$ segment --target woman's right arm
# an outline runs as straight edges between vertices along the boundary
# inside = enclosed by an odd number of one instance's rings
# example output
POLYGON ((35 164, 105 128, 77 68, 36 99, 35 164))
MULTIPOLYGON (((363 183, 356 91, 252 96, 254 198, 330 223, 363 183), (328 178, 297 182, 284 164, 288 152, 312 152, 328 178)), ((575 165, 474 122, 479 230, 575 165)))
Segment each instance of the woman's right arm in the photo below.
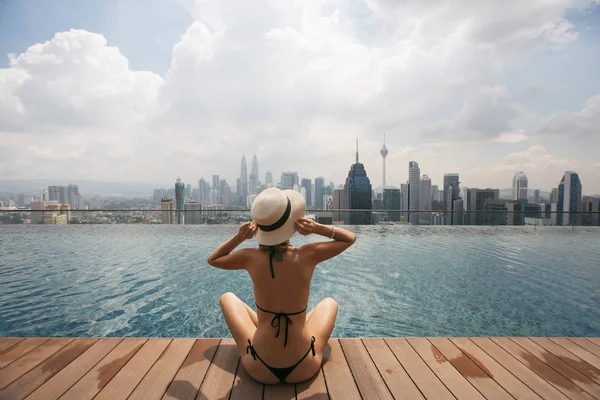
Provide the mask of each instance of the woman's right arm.
POLYGON ((302 250, 305 251, 309 259, 314 262, 318 263, 337 256, 348 248, 356 241, 356 235, 340 227, 323 225, 307 219, 302 218, 295 223, 296 229, 301 235, 307 235, 312 233, 333 239, 333 241, 312 243, 302 246, 302 250))

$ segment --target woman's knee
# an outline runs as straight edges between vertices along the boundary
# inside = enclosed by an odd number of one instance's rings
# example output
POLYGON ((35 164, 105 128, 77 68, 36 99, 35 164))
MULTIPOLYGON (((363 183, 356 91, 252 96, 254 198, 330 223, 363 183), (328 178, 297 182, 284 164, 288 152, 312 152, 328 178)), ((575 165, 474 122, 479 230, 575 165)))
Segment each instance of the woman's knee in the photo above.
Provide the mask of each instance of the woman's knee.
POLYGON ((322 301, 323 305, 328 307, 329 308, 334 309, 337 313, 338 307, 338 302, 332 298, 331 297, 327 297, 322 301))
POLYGON ((239 300, 236 295, 231 292, 226 292, 219 298, 219 302, 221 307, 222 308, 228 304, 232 304, 230 303, 237 301, 235 300, 239 300))

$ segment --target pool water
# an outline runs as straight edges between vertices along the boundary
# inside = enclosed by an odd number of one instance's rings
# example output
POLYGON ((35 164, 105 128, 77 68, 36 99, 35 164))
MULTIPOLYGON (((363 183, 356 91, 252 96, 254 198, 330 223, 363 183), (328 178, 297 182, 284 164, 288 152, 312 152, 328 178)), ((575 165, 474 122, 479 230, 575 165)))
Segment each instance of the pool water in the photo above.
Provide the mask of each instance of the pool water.
MULTIPOLYGON (((467 336, 600 336, 600 228, 460 227, 364 226, 348 228, 358 235, 357 243, 343 254, 318 266, 312 282, 309 309, 325 297, 334 297, 340 306, 333 337, 467 336)), ((224 271, 209 266, 206 260, 211 251, 236 232, 237 227, 229 225, 163 226, 131 225, 41 226, 1 226, 0 232, 0 336, 49 336, 230 337, 218 305, 218 297, 229 290, 249 304, 254 305, 250 279, 245 271, 224 271)), ((322 238, 296 236, 291 240, 297 246, 322 238)), ((254 241, 247 241, 243 246, 254 246, 254 241)))

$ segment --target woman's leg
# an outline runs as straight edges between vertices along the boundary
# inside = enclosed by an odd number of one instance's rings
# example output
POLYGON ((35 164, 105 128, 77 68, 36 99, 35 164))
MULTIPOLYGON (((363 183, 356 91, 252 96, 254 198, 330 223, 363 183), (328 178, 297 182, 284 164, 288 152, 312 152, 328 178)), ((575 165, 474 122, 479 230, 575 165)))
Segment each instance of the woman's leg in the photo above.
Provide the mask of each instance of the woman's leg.
POLYGON ((257 316, 254 310, 253 310, 232 293, 229 292, 222 295, 219 300, 223 315, 229 329, 239 349, 241 354, 245 353, 248 340, 253 338, 257 325, 257 316))
POLYGON ((314 307, 307 315, 307 327, 311 335, 315 336, 315 350, 321 355, 327 344, 333 330, 338 309, 338 304, 333 298, 326 298, 314 307))

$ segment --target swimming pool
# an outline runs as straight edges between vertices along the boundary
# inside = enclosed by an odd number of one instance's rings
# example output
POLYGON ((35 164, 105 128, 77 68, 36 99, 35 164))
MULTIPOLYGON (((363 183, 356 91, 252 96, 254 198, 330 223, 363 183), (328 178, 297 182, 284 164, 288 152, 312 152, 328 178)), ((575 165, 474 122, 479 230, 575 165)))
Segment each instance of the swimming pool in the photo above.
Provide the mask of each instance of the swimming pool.
MULTIPOLYGON (((550 227, 536 230, 526 227, 418 227, 396 226, 349 227, 359 236, 356 244, 344 254, 317 267, 313 281, 309 308, 329 295, 341 304, 333 336, 341 337, 466 336, 600 336, 600 228, 550 227)), ((237 227, 208 225, 184 226, 97 225, 83 226, 40 226, 0 226, 0 336, 67 336, 230 337, 219 310, 218 299, 223 292, 232 291, 249 304, 253 304, 250 281, 246 271, 221 271, 206 264, 208 254, 236 231, 237 227)), ((291 240, 297 246, 319 238, 297 236, 291 240)))

